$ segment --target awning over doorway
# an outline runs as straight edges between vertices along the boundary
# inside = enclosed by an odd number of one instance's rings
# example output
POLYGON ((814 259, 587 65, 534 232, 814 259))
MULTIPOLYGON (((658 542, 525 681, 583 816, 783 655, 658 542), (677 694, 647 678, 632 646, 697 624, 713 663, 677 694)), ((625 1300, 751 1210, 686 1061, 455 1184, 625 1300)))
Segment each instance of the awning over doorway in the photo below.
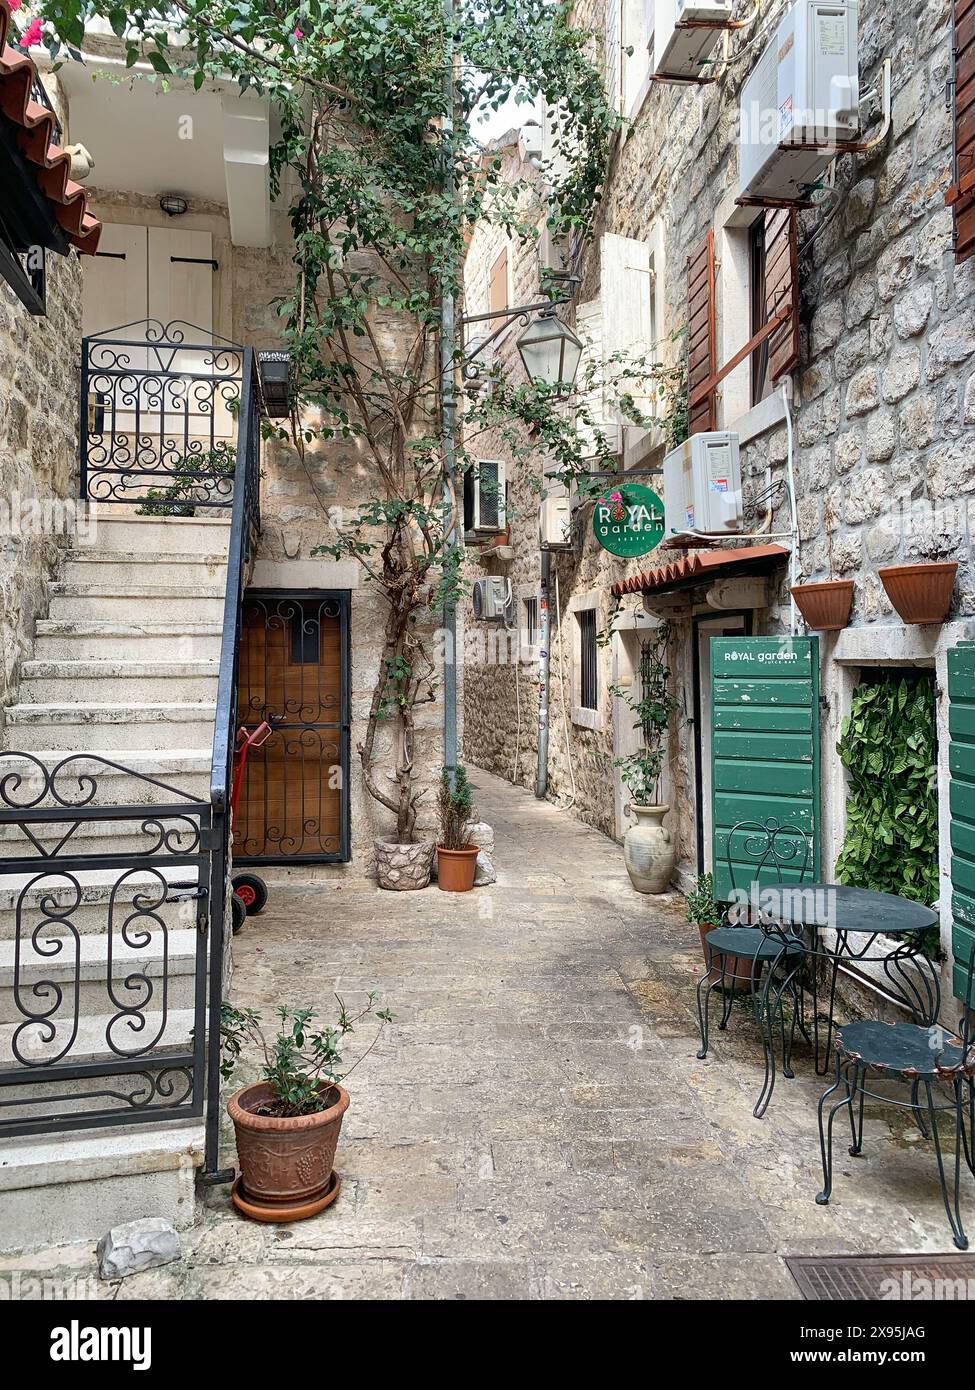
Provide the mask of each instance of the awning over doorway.
POLYGON ((688 587, 716 579, 734 576, 766 573, 788 558, 789 550, 777 544, 744 548, 699 552, 633 576, 612 586, 612 596, 619 597, 635 593, 657 593, 688 587))

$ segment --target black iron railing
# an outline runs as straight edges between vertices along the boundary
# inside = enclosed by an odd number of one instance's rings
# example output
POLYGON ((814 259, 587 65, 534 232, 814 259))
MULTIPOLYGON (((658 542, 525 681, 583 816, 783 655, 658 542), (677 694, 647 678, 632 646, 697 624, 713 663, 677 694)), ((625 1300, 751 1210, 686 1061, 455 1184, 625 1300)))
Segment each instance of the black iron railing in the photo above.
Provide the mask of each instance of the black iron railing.
MULTIPOLYGON (((221 483, 220 505, 232 507, 210 793, 197 796, 125 764, 80 749, 49 761, 31 752, 0 750, 0 1142, 4 1135, 35 1134, 207 1116, 206 1178, 222 1180, 217 1170, 219 1035, 230 867, 230 791, 234 743, 238 650, 244 584, 260 519, 260 417, 252 351, 230 346, 239 364, 232 438, 234 469, 221 483)), ((187 506, 185 499, 160 499, 160 514, 187 506)), ((91 436, 84 413, 81 433, 90 451, 91 436)))
POLYGON ((134 504, 149 512, 191 514, 199 508, 232 506, 236 455, 237 415, 240 408, 245 349, 181 321, 145 320, 82 339, 81 370, 81 495, 91 502, 134 504))

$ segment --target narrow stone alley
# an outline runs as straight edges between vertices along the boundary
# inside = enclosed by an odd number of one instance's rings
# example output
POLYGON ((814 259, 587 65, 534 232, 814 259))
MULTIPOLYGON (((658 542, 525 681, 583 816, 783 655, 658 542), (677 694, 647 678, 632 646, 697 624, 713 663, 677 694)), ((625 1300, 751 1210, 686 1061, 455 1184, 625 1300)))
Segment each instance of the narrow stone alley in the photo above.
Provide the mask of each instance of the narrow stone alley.
MULTIPOLYGON (((797 1298, 783 1254, 931 1251, 951 1249, 932 1156, 913 1129, 888 1110, 866 1115, 864 1156, 853 1160, 839 1142, 833 1202, 824 1209, 813 1202, 820 1180, 815 1105, 822 1088, 806 1049, 798 1051, 796 1080, 780 1081, 765 1119, 750 1114, 762 1070, 750 1014, 738 1009, 707 1061, 699 1062, 694 995, 700 961, 697 931, 684 921, 679 898, 643 898, 630 889, 618 846, 556 808, 475 769, 478 810, 496 829, 499 882, 468 895, 381 892, 355 870, 319 872, 313 882, 279 874, 267 910, 236 938, 233 1000, 271 1015, 278 1002, 329 1008, 333 989, 351 1003, 375 988, 396 1014, 395 1023, 355 1075, 336 1162, 344 1183, 337 1203, 313 1219, 288 1226, 258 1225, 236 1216, 225 1189, 211 1193, 205 1218, 184 1236, 182 1261, 99 1289, 101 1296, 125 1298, 797 1298)), ((76 1247, 0 1259, 0 1270, 94 1273, 91 1249, 76 1247)))

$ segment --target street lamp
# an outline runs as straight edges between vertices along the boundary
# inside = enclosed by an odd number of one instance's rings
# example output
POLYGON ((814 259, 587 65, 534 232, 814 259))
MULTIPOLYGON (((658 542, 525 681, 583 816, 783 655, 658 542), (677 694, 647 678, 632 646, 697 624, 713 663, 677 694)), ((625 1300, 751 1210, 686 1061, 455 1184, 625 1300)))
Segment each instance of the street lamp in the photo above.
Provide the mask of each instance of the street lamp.
POLYGON ((573 330, 557 318, 554 304, 532 322, 515 341, 529 377, 537 383, 551 385, 563 383, 569 385, 574 384, 582 356, 583 344, 573 330))

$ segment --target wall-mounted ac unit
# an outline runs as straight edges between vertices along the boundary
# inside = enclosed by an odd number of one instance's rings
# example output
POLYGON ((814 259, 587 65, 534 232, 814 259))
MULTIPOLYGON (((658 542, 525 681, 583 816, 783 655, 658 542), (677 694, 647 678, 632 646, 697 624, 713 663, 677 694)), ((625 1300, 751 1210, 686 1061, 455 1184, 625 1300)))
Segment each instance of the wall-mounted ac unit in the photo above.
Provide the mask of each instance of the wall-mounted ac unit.
POLYGON ((497 534, 505 528, 505 463, 501 460, 478 460, 464 476, 464 530, 477 534, 497 534))
POLYGON ((662 78, 697 78, 709 76, 710 59, 720 40, 721 30, 717 27, 703 27, 704 24, 718 26, 728 24, 731 19, 731 3, 719 0, 654 0, 654 32, 652 40, 652 61, 655 75, 662 78), (678 27, 693 23, 693 27, 678 27))
POLYGON ((536 121, 527 121, 519 130, 519 152, 523 160, 532 159, 538 161, 542 155, 542 129, 540 123, 536 121))
POLYGON ((739 182, 740 197, 794 200, 800 198, 818 181, 835 154, 835 144, 856 138, 859 128, 859 94, 857 34, 858 0, 842 0, 834 5, 817 0, 797 0, 782 21, 742 89, 739 182), (787 145, 818 143, 819 149, 787 149, 787 145))
POLYGON ((718 535, 741 532, 743 517, 738 435, 732 431, 698 432, 664 457, 665 539, 699 532, 718 535))
POLYGON ((500 621, 508 623, 513 619, 513 603, 511 581, 498 575, 475 580, 472 593, 474 619, 481 621, 500 621))
POLYGON ((541 549, 554 550, 569 550, 573 548, 571 503, 568 494, 562 495, 549 495, 543 498, 540 504, 539 521, 539 541, 541 549))

